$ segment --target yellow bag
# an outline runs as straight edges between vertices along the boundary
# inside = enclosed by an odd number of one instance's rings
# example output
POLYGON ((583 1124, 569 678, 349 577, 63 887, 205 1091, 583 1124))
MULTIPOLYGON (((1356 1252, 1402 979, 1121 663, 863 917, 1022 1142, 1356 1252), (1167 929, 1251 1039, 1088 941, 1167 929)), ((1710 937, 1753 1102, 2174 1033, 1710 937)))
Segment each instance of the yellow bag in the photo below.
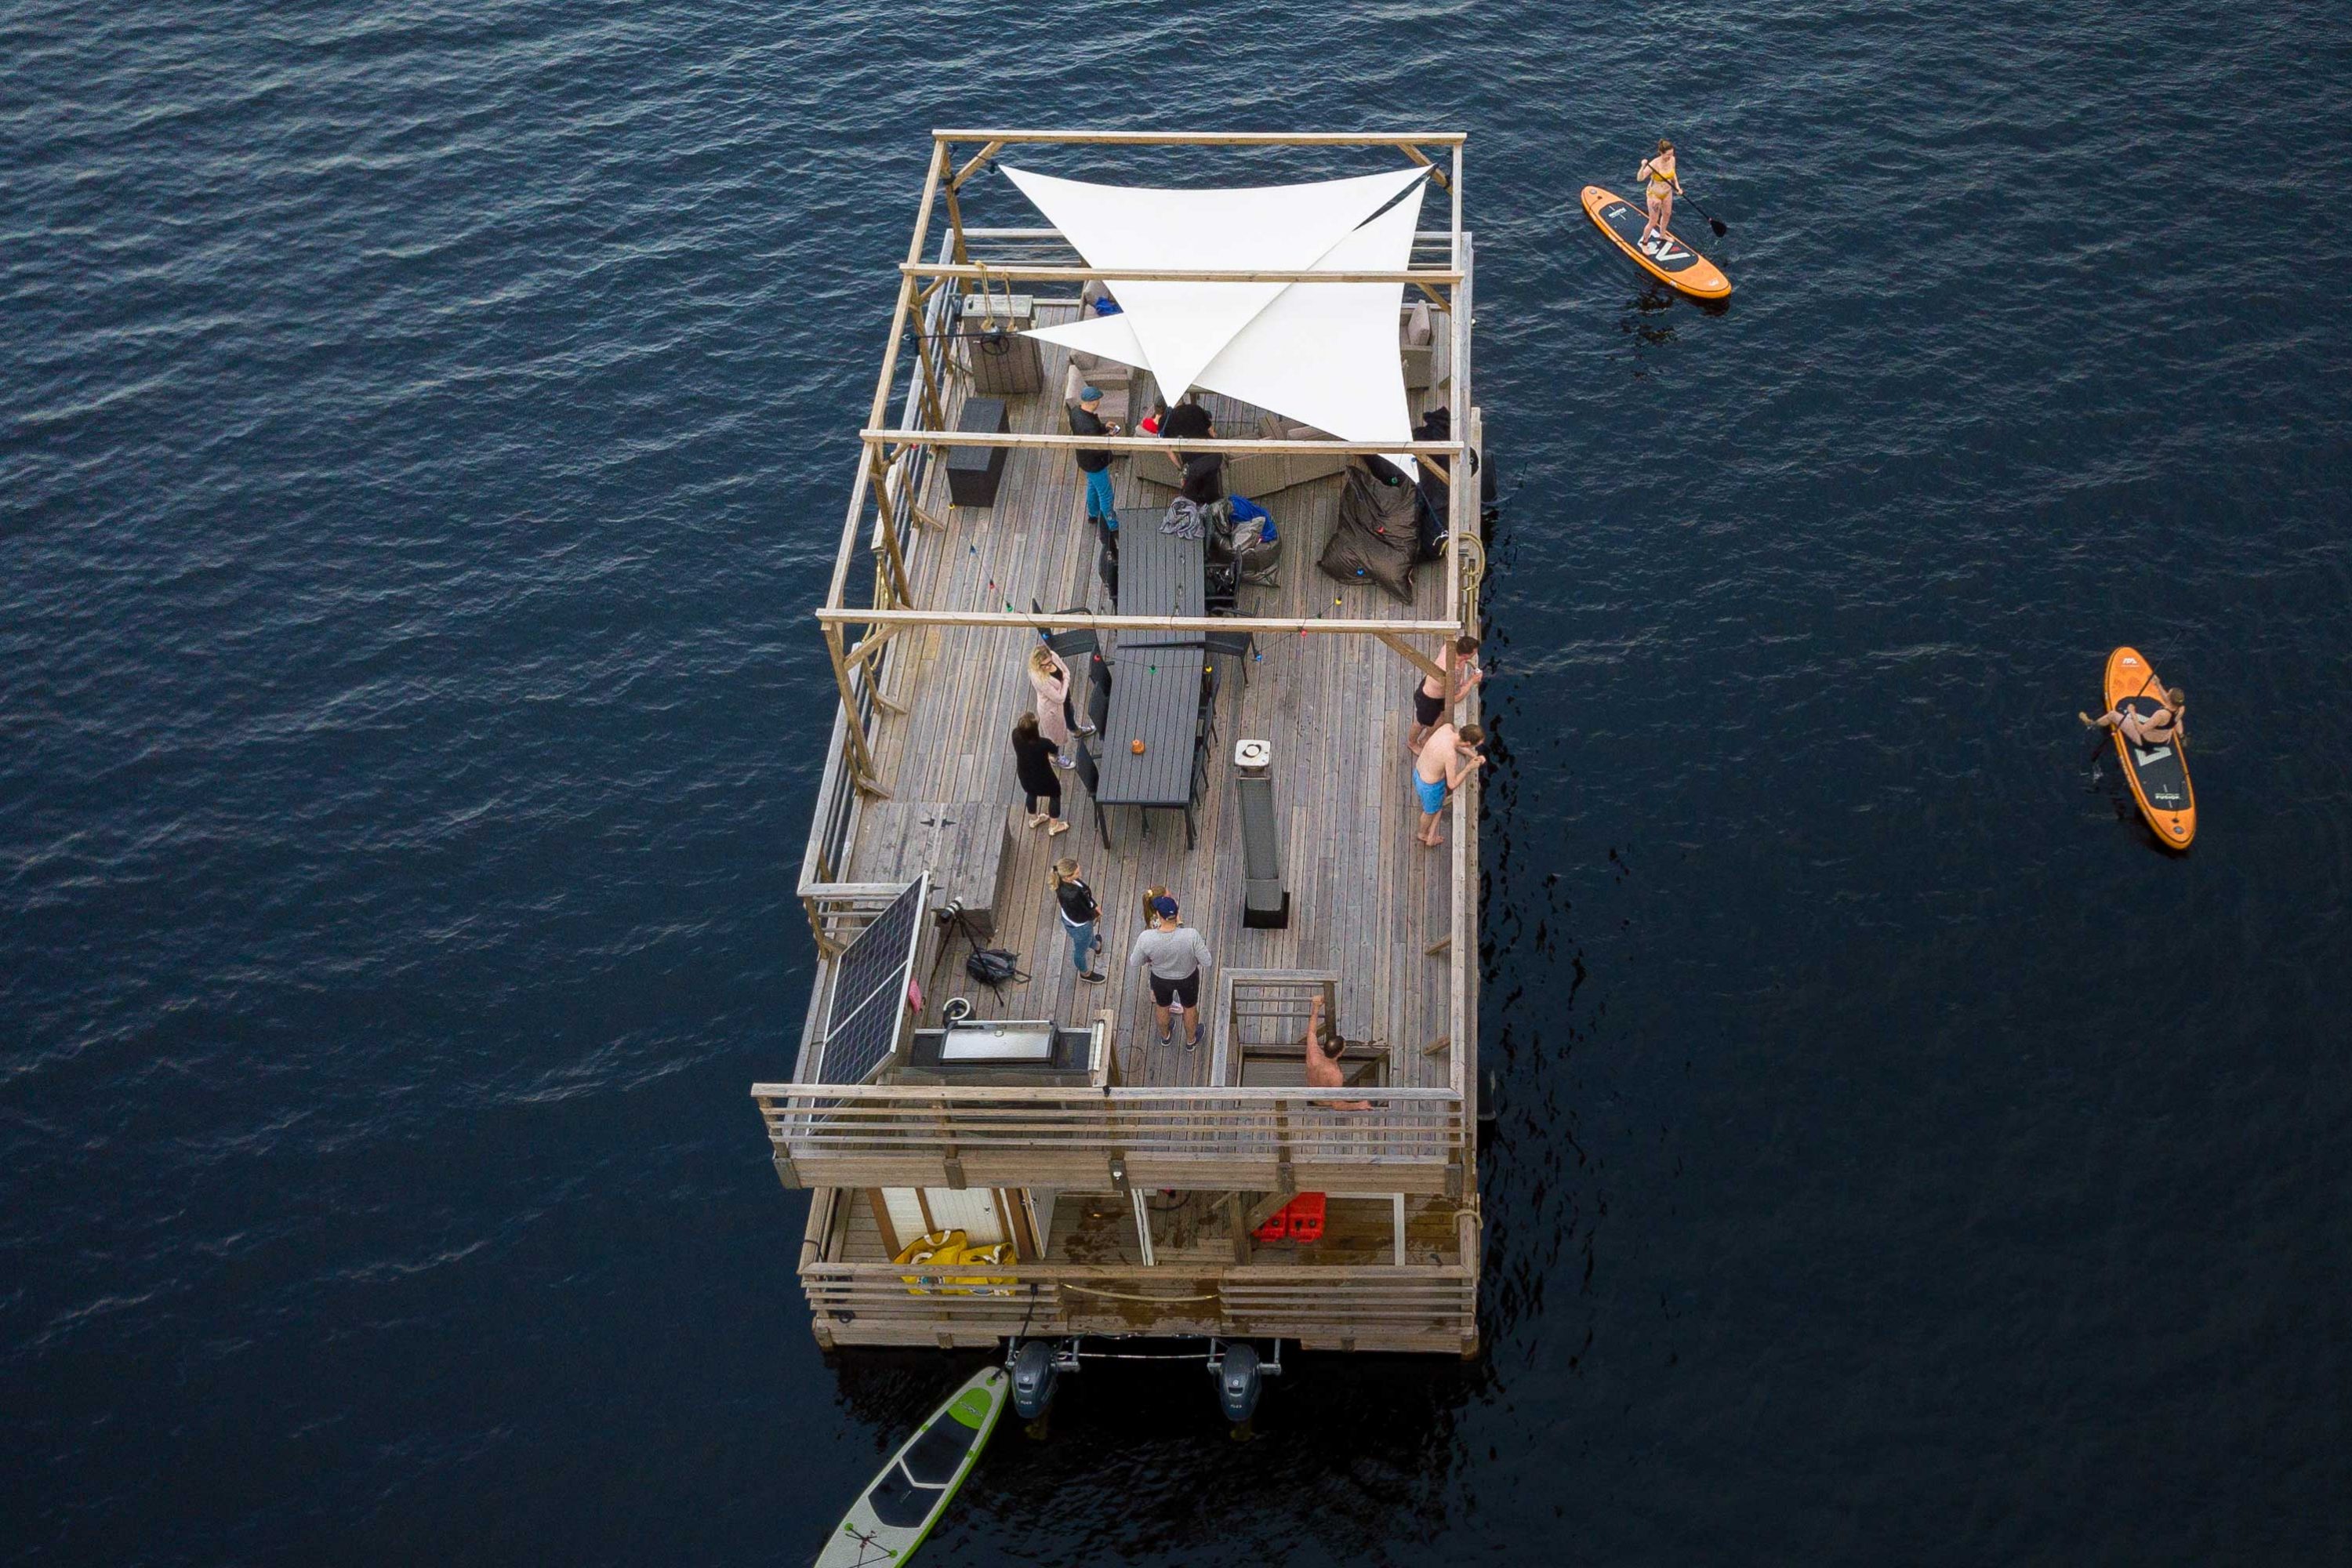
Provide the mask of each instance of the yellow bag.
MULTIPOLYGON (((913 1265, 955 1262, 961 1260, 969 1235, 960 1228, 925 1234, 903 1247, 893 1260, 898 1265, 913 1265)), ((910 1293, 919 1295, 930 1293, 925 1287, 936 1283, 936 1276, 903 1275, 901 1279, 909 1289, 910 1293)))
MULTIPOLYGON (((942 1293, 971 1295, 1008 1295, 1016 1281, 1009 1276, 957 1276, 943 1279, 940 1284, 942 1293)), ((957 1257, 936 1261, 1004 1266, 1016 1262, 1015 1247, 1008 1241, 985 1246, 961 1247, 957 1257)))

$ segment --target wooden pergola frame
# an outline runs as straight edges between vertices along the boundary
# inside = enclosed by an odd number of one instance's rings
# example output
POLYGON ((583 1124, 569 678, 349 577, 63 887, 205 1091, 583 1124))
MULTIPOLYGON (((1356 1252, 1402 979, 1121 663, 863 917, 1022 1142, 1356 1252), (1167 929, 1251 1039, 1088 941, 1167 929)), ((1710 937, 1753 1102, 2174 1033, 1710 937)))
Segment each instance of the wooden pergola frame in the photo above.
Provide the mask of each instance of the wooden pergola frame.
MULTIPOLYGON (((1279 621, 1258 617, 1163 617, 1025 618, 919 607, 898 542, 898 506, 914 500, 891 495, 890 466, 914 446, 1162 450, 1158 437, 952 432, 938 429, 942 407, 926 335, 915 333, 922 364, 909 393, 907 423, 894 427, 886 423, 910 310, 950 280, 1083 282, 1087 280, 1399 282, 1414 284, 1447 308, 1454 336, 1450 416, 1454 438, 1441 442, 1288 441, 1222 438, 1187 441, 1187 448, 1226 453, 1404 453, 1433 462, 1450 480, 1460 455, 1470 447, 1470 410, 1467 405, 1469 258, 1463 223, 1463 132, 1145 132, 1001 129, 938 129, 900 279, 886 350, 861 439, 860 462, 820 621, 831 648, 842 700, 856 709, 841 629, 845 625, 890 626, 1087 625, 1161 630, 1362 632, 1398 646, 1404 634, 1458 634, 1463 627, 1459 552, 1447 552, 1447 602, 1457 613, 1447 621, 1279 621), (973 262, 958 193, 1008 145, 1391 148, 1424 168, 1452 200, 1447 266, 1390 271, 1160 270, 973 262), (860 609, 846 599, 848 574, 869 495, 881 513, 873 535, 881 561, 875 605, 860 609), (947 260, 925 260, 924 249, 941 205, 948 221, 947 260), (960 163, 955 154, 960 145, 978 148, 960 163), (1423 147, 1444 150, 1443 166, 1423 147)), ((1449 534, 1460 539, 1475 515, 1475 497, 1450 483, 1449 534)), ((852 738, 863 774, 872 777, 862 733, 852 738)))
MULTIPOLYGON (((943 129, 932 132, 932 148, 893 307, 887 344, 859 439, 859 458, 825 599, 815 614, 827 645, 842 706, 843 761, 859 792, 884 795, 860 715, 858 688, 884 711, 904 711, 880 691, 878 658, 901 632, 922 626, 1365 636, 1378 639, 1426 675, 1439 667, 1408 638, 1475 634, 1483 551, 1476 546, 1477 487, 1459 460, 1478 445, 1478 412, 1469 405, 1471 317, 1475 309, 1473 244, 1465 226, 1462 132, 1249 132, 943 129), (925 330, 908 333, 909 311, 932 309, 940 290, 965 279, 981 283, 1117 281, 1390 282, 1412 284, 1447 312, 1452 335, 1448 441, 1297 441, 1220 437, 1185 441, 1186 448, 1227 453, 1408 453, 1449 479, 1449 533, 1458 545, 1445 553, 1447 619, 1141 616, 1066 612, 1025 614, 921 608, 900 542, 902 526, 940 526, 917 505, 908 457, 917 448, 963 447, 1055 449, 1164 450, 1159 437, 943 431, 945 367, 936 363, 925 330), (1152 270, 974 259, 970 242, 1016 232, 1024 243, 1060 238, 1054 229, 967 229, 959 193, 1008 146, 1053 145, 1391 149, 1424 168, 1451 200, 1448 227, 1416 234, 1416 244, 1444 238, 1444 264, 1391 271, 1152 270), (851 605, 845 592, 869 499, 877 510, 869 544, 877 559, 871 605, 851 605), (888 422, 903 344, 911 334, 919 363, 909 384, 903 423, 888 422), (947 222, 936 258, 924 254, 941 209, 947 222)), ((1453 1034, 1425 1047, 1433 1054, 1475 1027, 1467 975, 1476 947, 1474 900, 1457 895, 1448 933, 1428 951, 1449 953, 1453 1034)), ((1475 785, 1456 792, 1450 840, 1454 887, 1467 888, 1475 843, 1475 785)), ((1456 1088, 1475 1118, 1476 1088, 1454 1052, 1456 1088)), ((821 946, 825 933, 811 906, 821 946)))

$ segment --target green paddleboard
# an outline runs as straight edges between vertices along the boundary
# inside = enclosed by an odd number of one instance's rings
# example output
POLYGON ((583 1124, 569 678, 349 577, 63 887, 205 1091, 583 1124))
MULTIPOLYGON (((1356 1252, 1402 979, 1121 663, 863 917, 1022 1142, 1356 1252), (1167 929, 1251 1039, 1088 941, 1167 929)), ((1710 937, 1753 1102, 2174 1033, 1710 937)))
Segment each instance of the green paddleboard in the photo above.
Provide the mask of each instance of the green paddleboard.
POLYGON ((896 1568, 916 1551, 956 1493, 985 1444, 1008 1400, 1008 1375, 1002 1367, 992 1367, 975 1374, 941 1405, 890 1459, 853 1505, 816 1561, 816 1568, 896 1568))

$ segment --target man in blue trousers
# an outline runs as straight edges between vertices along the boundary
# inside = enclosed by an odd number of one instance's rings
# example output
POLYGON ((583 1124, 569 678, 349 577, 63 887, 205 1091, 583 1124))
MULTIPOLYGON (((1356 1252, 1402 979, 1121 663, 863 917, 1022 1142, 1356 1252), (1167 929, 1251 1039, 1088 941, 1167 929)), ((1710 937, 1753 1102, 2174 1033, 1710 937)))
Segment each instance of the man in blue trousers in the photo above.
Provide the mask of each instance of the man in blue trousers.
MULTIPOLYGON (((1107 450, 1076 450, 1076 465, 1085 478, 1087 489, 1086 503, 1088 521, 1098 523, 1106 531, 1116 531, 1115 497, 1108 469, 1112 454, 1107 450)), ((1100 389, 1089 384, 1082 387, 1078 403, 1069 413, 1070 430, 1077 436, 1118 436, 1123 429, 1118 423, 1105 423, 1097 413, 1104 395, 1100 389)))

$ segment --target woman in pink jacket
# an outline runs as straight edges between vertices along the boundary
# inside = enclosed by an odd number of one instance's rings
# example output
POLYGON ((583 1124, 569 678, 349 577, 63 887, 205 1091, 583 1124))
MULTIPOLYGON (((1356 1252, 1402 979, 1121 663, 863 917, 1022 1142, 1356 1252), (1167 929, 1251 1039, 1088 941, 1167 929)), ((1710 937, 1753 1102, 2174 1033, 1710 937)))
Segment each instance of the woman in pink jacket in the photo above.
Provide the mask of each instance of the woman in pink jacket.
MULTIPOLYGON (((1075 765, 1066 753, 1073 731, 1070 709, 1072 677, 1067 666, 1053 649, 1042 642, 1031 653, 1025 673, 1035 695, 1035 709, 1040 732, 1055 745, 1055 765, 1065 769, 1075 765)), ((1096 733, 1092 725, 1077 724, 1074 732, 1083 735, 1096 733)))

